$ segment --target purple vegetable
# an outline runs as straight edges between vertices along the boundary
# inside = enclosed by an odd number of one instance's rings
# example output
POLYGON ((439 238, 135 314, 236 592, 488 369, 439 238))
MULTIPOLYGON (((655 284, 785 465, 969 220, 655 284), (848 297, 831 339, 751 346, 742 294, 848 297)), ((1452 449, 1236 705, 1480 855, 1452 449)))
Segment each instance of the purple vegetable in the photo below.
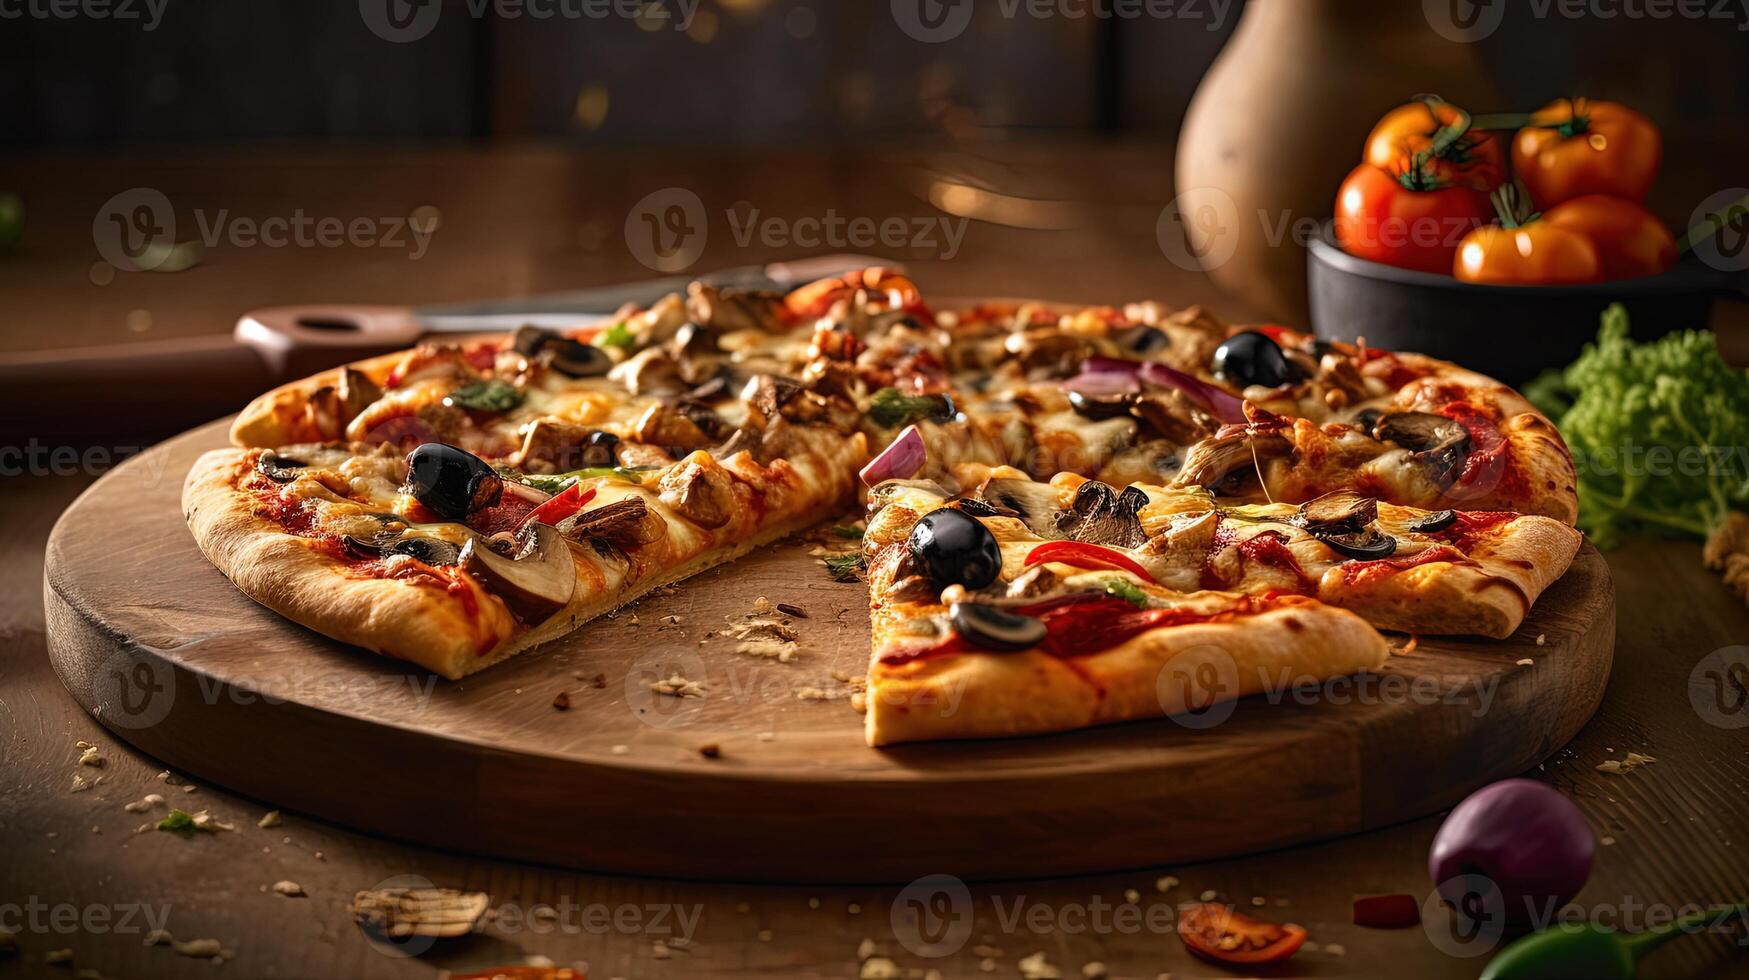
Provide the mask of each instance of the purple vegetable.
POLYGON ((1114 371, 1098 372, 1084 372, 1061 383, 1063 388, 1091 396, 1105 396, 1134 393, 1140 389, 1140 385, 1133 373, 1128 374, 1114 371))
POLYGON ((1247 423, 1243 410, 1243 400, 1215 386, 1202 381, 1190 375, 1158 363, 1148 363, 1140 369, 1140 377, 1148 383, 1179 390, 1224 423, 1247 423))
POLYGON ((909 479, 922 470, 927 460, 927 453, 923 437, 914 424, 906 427, 892 443, 861 470, 859 476, 863 483, 871 488, 885 481, 895 479, 909 479))
POLYGON ((1596 838, 1576 805, 1555 789, 1532 779, 1507 779, 1478 790, 1453 809, 1437 832, 1429 854, 1429 872, 1442 897, 1456 909, 1476 917, 1475 895, 1485 892, 1484 905, 1503 904, 1502 909, 1486 908, 1487 916, 1502 915, 1507 923, 1524 924, 1565 905, 1579 891, 1587 879, 1595 854, 1596 838))
POLYGON ((1085 358, 1081 366, 1081 374, 1126 374, 1133 377, 1143 367, 1142 362, 1099 356, 1085 358))

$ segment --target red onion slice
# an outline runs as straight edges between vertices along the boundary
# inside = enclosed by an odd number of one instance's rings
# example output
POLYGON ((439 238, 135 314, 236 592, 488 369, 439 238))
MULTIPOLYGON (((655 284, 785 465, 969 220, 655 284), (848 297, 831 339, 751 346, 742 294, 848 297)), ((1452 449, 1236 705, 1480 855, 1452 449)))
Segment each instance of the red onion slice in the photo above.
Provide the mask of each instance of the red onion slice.
POLYGON ((1061 387, 1090 396, 1106 396, 1133 393, 1139 391, 1140 385, 1134 375, 1117 372, 1085 372, 1062 382, 1061 387))
POLYGON ((1236 396, 1185 373, 1158 363, 1150 363, 1143 366, 1140 371, 1142 379, 1152 384, 1179 390, 1202 406, 1223 423, 1244 423, 1248 421, 1243 411, 1244 401, 1236 396))
POLYGON ((927 451, 922 435, 914 423, 906 427, 892 443, 861 470, 859 476, 864 485, 871 488, 885 481, 896 479, 909 479, 922 470, 927 460, 927 451))
POLYGON ((1092 356, 1084 359, 1080 369, 1081 374, 1126 374, 1134 376, 1144 365, 1140 362, 1101 356, 1092 356))

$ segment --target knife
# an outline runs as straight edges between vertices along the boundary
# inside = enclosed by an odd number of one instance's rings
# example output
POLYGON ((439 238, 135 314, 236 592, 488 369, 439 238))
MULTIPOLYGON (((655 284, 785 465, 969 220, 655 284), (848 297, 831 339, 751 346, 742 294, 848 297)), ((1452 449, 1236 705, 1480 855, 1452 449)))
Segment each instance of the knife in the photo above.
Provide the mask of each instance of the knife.
POLYGON ((187 423, 232 410, 269 386, 355 360, 408 347, 429 335, 508 331, 526 324, 554 327, 581 326, 608 316, 627 303, 647 305, 698 280, 722 287, 786 290, 810 281, 870 266, 899 267, 891 260, 852 254, 833 254, 691 276, 678 276, 540 295, 421 307, 345 304, 286 306, 253 310, 240 318, 231 334, 0 354, 0 421, 16 432, 45 440, 115 439, 131 433, 163 435, 187 423))

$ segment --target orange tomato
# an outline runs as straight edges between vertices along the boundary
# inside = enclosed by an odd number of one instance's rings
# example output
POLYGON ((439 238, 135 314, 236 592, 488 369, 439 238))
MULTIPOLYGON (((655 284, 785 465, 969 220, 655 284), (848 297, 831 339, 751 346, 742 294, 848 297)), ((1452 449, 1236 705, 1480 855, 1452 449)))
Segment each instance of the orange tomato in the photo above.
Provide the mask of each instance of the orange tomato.
POLYGON ((1656 275, 1669 269, 1676 262, 1677 250, 1673 234, 1659 219, 1634 202, 1604 195, 1585 195, 1556 205, 1543 214, 1541 222, 1585 235, 1597 249, 1603 277, 1610 280, 1656 275))
POLYGON ((1591 283, 1601 281, 1601 267, 1597 247, 1583 234, 1538 220, 1513 227, 1494 225, 1479 228, 1467 235, 1457 250, 1453 273, 1457 279, 1469 282, 1518 285, 1591 283))
POLYGON ((1467 187, 1441 185, 1411 168, 1395 173, 1364 163, 1351 172, 1339 189, 1335 210, 1335 232, 1339 245, 1350 254, 1386 264, 1442 274, 1450 273, 1458 245, 1468 231, 1487 222, 1492 214, 1484 195, 1467 187))
POLYGON ((1517 132, 1512 151, 1514 170, 1539 210, 1587 194, 1605 194, 1637 201, 1643 200, 1662 160, 1660 131, 1648 118, 1618 103, 1580 99, 1558 99, 1531 115, 1532 123, 1517 132))
MULTIPOLYGON (((1430 153, 1436 136, 1442 129, 1464 123, 1468 117, 1461 109, 1442 100, 1414 101, 1390 110, 1376 124, 1367 140, 1363 157, 1364 161, 1386 170, 1418 153, 1430 153)), ((1445 183, 1468 187, 1486 193, 1500 185, 1504 177, 1504 154, 1501 143, 1493 134, 1479 130, 1469 130, 1430 160, 1430 172, 1445 183)))

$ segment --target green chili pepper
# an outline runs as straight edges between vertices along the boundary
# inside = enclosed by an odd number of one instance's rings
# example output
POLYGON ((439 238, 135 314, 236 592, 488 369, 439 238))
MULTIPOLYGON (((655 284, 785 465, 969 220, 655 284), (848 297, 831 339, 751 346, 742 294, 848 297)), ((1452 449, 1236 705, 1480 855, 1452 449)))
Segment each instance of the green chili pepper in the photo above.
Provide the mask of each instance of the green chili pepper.
POLYGON ((1681 918, 1668 925, 1635 934, 1622 934, 1593 923, 1564 924, 1528 935, 1512 943, 1490 962, 1479 980, 1635 980, 1638 960, 1664 943, 1692 931, 1704 923, 1715 922, 1730 914, 1749 915, 1749 905, 1717 906, 1681 918))

